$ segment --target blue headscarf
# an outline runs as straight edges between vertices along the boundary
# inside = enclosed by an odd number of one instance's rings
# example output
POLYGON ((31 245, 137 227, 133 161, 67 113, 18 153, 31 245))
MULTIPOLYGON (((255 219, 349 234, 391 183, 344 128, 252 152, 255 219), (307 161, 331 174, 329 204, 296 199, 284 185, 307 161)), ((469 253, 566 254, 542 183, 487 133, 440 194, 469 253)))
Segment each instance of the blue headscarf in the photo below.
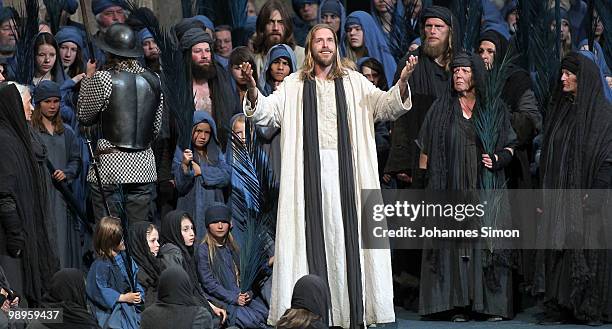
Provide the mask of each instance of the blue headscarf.
POLYGON ((63 26, 57 33, 55 37, 58 46, 65 42, 74 42, 82 51, 84 48, 84 42, 82 33, 80 29, 76 27, 72 26, 63 26))
POLYGON ((60 87, 55 81, 45 80, 38 84, 38 85, 34 90, 33 97, 33 101, 35 105, 44 100, 54 97, 61 98, 60 87))
POLYGON ((338 33, 338 41, 340 44, 340 54, 342 57, 346 56, 346 46, 343 41, 345 37, 345 29, 346 15, 346 11, 342 3, 338 0, 323 0, 319 7, 318 22, 323 24, 322 18, 323 14, 331 11, 327 8, 332 8, 334 14, 338 15, 340 18, 340 27, 338 33))
POLYGON ((112 0, 93 0, 91 1, 92 11, 94 15, 94 16, 99 14, 105 10, 111 7, 115 6, 124 7, 121 3, 120 1, 112 0))
POLYGON ((262 74, 260 74, 258 83, 262 91, 265 96, 272 94, 274 90, 274 88, 267 79, 267 73, 269 70, 272 63, 277 59, 283 57, 288 58, 291 66, 291 73, 297 72, 297 61, 295 55, 293 51, 288 45, 284 44, 277 44, 271 48, 268 52, 264 61, 264 69, 262 74))
POLYGON ((193 17, 193 18, 201 22, 207 28, 214 32, 215 30, 215 26, 213 22, 206 16, 202 15, 197 15, 193 17))
POLYGON ((377 28, 373 18, 371 15, 363 11, 355 11, 348 16, 345 25, 346 29, 355 24, 362 26, 364 40, 364 44, 368 52, 368 56, 377 59, 383 65, 384 71, 388 86, 393 86, 393 80, 397 65, 393 56, 381 31, 377 28))
POLYGON ((612 103, 612 89, 609 87, 607 82, 605 78, 604 68, 598 64, 599 60, 597 56, 593 53, 587 50, 579 50, 578 52, 591 60, 596 64, 599 69, 601 82, 603 85, 604 94, 608 102, 612 103))
MULTIPOLYGON (((220 149, 219 142, 217 134, 217 128, 214 120, 210 113, 206 111, 195 111, 193 115, 193 127, 200 123, 208 123, 211 128, 211 137, 206 146, 208 160, 213 164, 217 164, 219 160, 219 157, 222 153, 220 149)), ((195 158, 197 152, 194 152, 194 160, 195 158)))
POLYGON ((487 0, 482 0, 483 16, 483 22, 481 25, 481 32, 488 30, 494 30, 502 35, 506 40, 510 39, 510 33, 509 28, 504 18, 501 13, 491 1, 487 0))
POLYGON ((292 0, 292 6, 294 11, 299 18, 299 12, 300 8, 306 4, 319 4, 320 2, 320 0, 292 0))
POLYGON ((63 10, 70 14, 71 15, 75 14, 78 8, 78 1, 76 0, 64 0, 63 10))
POLYGON ((256 26, 257 16, 248 16, 245 23, 243 27, 234 28, 232 31, 232 40, 234 47, 243 46, 247 46, 249 38, 254 34, 256 30, 256 26))
MULTIPOLYGON (((402 0, 397 0, 395 6, 392 17, 392 23, 393 29, 400 31, 401 29, 400 25, 402 20, 401 18, 405 13, 405 8, 404 4, 402 0)), ((388 45, 391 42, 389 33, 384 31, 382 22, 380 18, 377 14, 377 11, 375 7, 374 0, 371 0, 371 8, 370 12, 378 29, 379 29, 388 45)))
MULTIPOLYGON (((596 60, 595 61, 602 71, 605 77, 606 76, 612 76, 612 73, 605 60, 604 54, 603 50, 601 46, 598 42, 594 42, 593 45, 594 50, 593 52, 595 56, 596 60)), ((579 44, 578 49, 582 49, 584 47, 588 45, 588 39, 583 39, 579 44)))
POLYGON ((147 29, 149 28, 144 28, 140 30, 139 33, 138 32, 141 42, 142 43, 143 43, 148 39, 152 39, 153 37, 153 36, 149 30, 147 29))

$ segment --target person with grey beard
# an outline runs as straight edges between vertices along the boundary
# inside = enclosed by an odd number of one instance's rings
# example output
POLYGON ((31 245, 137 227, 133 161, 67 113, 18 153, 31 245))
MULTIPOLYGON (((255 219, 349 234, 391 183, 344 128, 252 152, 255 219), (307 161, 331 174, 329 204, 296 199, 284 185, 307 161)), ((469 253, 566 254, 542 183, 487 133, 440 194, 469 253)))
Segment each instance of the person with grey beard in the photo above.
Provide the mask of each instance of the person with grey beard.
MULTIPOLYGON (((417 56, 421 59, 409 81, 411 88, 413 100, 413 110, 405 114, 394 122, 392 130, 392 144, 385 170, 385 180, 389 181, 393 178, 397 178, 398 188, 419 185, 418 180, 423 179, 418 169, 419 151, 415 142, 424 119, 432 103, 438 98, 450 92, 450 65, 452 61, 454 48, 459 45, 457 34, 456 20, 448 8, 437 6, 431 6, 424 10, 420 23, 421 31, 422 46, 413 52, 409 52, 399 63, 404 63, 409 56, 417 56)), ((396 82, 404 65, 399 65, 394 78, 396 82)))

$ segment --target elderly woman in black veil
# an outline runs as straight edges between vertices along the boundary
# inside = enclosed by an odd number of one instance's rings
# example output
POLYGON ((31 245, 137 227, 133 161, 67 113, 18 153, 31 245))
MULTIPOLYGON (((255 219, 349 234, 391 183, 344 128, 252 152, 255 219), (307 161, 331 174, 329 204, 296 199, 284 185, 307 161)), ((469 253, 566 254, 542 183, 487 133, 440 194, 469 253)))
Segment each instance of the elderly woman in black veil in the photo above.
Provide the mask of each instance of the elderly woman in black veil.
MULTIPOLYGON (((562 60, 559 84, 553 94, 553 100, 546 117, 541 164, 541 173, 544 190, 548 189, 543 198, 543 216, 540 229, 541 235, 546 234, 546 241, 552 241, 554 250, 539 254, 545 257, 539 283, 539 292, 544 293, 547 318, 544 322, 579 322, 595 325, 612 320, 612 305, 610 289, 612 282, 612 261, 608 250, 579 249, 580 245, 566 247, 568 234, 589 233, 586 223, 593 223, 594 218, 609 218, 601 213, 610 207, 602 207, 609 198, 593 190, 609 190, 612 183, 612 107, 604 95, 604 84, 595 63, 579 53, 571 52, 562 60), (559 192, 564 199, 558 203, 559 192)), ((606 236, 578 236, 586 242, 606 241, 606 236)), ((604 225, 603 229, 595 235, 610 229, 604 225)))
MULTIPOLYGON (((413 186, 438 191, 468 191, 482 188, 481 174, 485 170, 493 171, 496 182, 506 181, 503 170, 512 159, 516 145, 516 135, 510 124, 509 113, 497 131, 495 154, 483 154, 482 145, 476 126, 476 117, 480 111, 478 99, 484 90, 485 76, 485 64, 478 55, 460 52, 455 55, 451 64, 453 88, 451 93, 438 98, 431 106, 423 123, 417 143, 421 150, 418 170, 413 181, 413 186)), ((420 286, 419 313, 424 316, 460 322, 468 321, 471 314, 486 315, 489 321, 500 321, 514 316, 512 291, 513 279, 511 269, 513 265, 509 253, 498 250, 494 253, 468 246, 462 247, 458 243, 448 248, 424 248, 423 253, 420 286)))
POLYGON ((55 252, 51 246, 46 226, 47 197, 44 177, 45 173, 44 162, 47 153, 41 142, 33 138, 35 134, 31 130, 28 125, 32 113, 31 96, 27 87, 14 84, 0 84, 0 140, 3 144, 0 150, 0 264, 5 270, 7 278, 13 289, 27 298, 30 307, 40 303, 47 286, 47 281, 59 267, 55 252))

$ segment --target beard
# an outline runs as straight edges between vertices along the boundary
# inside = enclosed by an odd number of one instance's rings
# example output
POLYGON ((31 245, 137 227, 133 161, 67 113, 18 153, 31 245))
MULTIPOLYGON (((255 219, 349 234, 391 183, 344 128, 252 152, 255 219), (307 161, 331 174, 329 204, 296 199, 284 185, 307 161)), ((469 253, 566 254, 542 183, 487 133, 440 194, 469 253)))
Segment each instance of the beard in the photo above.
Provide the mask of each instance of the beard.
POLYGON ((196 80, 209 80, 215 78, 217 74, 215 66, 212 61, 210 64, 206 65, 199 65, 195 63, 192 62, 191 68, 192 74, 192 78, 196 80))
POLYGON ((11 53, 15 52, 16 48, 16 44, 14 43, 10 44, 0 44, 0 53, 11 53))
POLYGON ((335 53, 333 53, 331 57, 329 59, 325 59, 321 57, 321 55, 317 52, 315 53, 313 53, 313 57, 315 64, 325 67, 331 66, 335 59, 335 53))
POLYGON ((431 45, 427 42, 424 43, 422 47, 423 47, 423 52, 429 57, 435 59, 443 55, 444 55, 447 50, 448 46, 448 41, 443 42, 436 45, 431 45))

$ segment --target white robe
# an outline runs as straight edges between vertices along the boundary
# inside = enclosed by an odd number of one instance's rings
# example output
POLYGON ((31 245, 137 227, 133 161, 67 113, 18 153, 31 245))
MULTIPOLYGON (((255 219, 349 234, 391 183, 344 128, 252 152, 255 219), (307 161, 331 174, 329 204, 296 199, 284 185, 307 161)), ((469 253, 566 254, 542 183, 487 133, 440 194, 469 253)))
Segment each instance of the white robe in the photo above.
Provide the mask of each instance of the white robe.
MULTIPOLYGON (((293 287, 298 279, 309 273, 306 250, 305 231, 303 135, 303 83, 299 78, 299 71, 288 76, 272 95, 264 97, 260 92, 254 109, 245 96, 244 111, 258 126, 281 127, 281 173, 272 286, 271 306, 268 320, 273 326, 290 305, 293 287)), ((336 112, 334 82, 317 79, 317 103, 321 168, 322 206, 328 278, 330 284, 332 312, 331 325, 349 328, 350 316, 345 259, 344 232, 340 199, 336 112)), ((357 215, 361 221, 361 189, 379 189, 374 121, 393 121, 412 107, 410 95, 403 104, 397 84, 387 92, 379 90, 358 72, 349 71, 343 80, 346 98, 354 169, 357 215)), ((395 322, 390 254, 390 250, 370 250, 360 249, 365 322, 369 324, 395 322)))

